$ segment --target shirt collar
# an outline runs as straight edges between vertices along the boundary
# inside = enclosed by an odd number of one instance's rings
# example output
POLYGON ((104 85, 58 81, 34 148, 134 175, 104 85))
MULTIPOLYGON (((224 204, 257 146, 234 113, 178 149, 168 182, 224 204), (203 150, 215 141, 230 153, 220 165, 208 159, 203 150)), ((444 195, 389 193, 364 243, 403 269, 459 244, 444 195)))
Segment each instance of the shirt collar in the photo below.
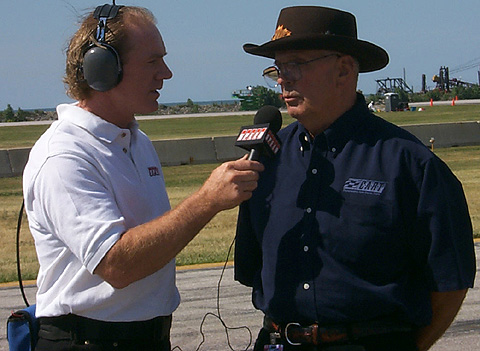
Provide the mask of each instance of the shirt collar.
POLYGON ((355 105, 336 120, 322 133, 313 139, 303 125, 299 124, 299 140, 303 148, 305 148, 305 143, 313 144, 317 144, 323 149, 328 149, 336 155, 343 149, 346 144, 352 137, 355 132, 364 124, 370 113, 366 104, 364 96, 357 92, 357 99, 355 105))
POLYGON ((98 139, 111 144, 119 135, 126 132, 135 133, 138 129, 138 123, 134 119, 128 129, 123 129, 78 106, 78 103, 73 103, 71 104, 60 104, 57 108, 57 112, 59 121, 65 121, 86 130, 98 139))

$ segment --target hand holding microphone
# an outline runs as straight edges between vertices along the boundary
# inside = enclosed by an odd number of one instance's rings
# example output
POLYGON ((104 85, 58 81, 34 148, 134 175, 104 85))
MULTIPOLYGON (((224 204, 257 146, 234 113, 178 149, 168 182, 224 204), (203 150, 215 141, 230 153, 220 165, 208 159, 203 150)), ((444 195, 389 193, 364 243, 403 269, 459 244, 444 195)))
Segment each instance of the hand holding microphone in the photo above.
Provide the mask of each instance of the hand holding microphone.
POLYGON ((280 111, 276 108, 272 106, 264 106, 258 110, 254 118, 254 125, 242 127, 236 141, 235 145, 243 148, 250 152, 248 158, 244 157, 235 161, 226 162, 215 169, 199 191, 202 200, 211 206, 217 212, 231 208, 250 198, 257 185, 259 177, 259 172, 263 171, 264 167, 261 163, 252 161, 257 161, 262 154, 271 157, 275 155, 280 149, 280 143, 275 134, 281 128, 282 122, 282 117, 280 111))

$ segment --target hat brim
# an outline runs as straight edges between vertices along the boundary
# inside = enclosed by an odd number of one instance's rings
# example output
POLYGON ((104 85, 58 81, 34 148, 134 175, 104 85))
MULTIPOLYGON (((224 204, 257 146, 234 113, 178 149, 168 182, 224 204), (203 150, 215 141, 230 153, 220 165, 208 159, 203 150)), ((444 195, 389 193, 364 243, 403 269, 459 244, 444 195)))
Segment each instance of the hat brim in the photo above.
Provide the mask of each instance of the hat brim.
POLYGON ((370 72, 382 69, 389 63, 389 57, 386 51, 377 45, 364 41, 347 37, 328 35, 306 35, 301 37, 287 37, 270 41, 262 45, 250 44, 245 44, 243 47, 244 51, 250 54, 275 59, 275 53, 279 51, 296 50, 332 50, 353 56, 359 63, 359 69, 361 73, 370 72))

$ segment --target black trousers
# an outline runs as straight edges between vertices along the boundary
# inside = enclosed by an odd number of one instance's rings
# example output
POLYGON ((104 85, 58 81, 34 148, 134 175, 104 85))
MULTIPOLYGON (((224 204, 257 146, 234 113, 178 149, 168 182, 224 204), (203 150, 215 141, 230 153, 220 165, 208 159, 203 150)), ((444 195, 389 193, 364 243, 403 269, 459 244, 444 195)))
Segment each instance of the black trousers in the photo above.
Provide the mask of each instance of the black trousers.
POLYGON ((163 317, 158 317, 148 321, 132 322, 109 322, 94 320, 74 315, 68 315, 56 317, 39 319, 40 323, 39 338, 35 350, 38 351, 135 351, 139 350, 154 351, 171 351, 170 339, 171 316, 163 317))
POLYGON ((152 351, 170 351, 171 347, 170 342, 165 341, 163 342, 150 342, 143 340, 121 340, 118 342, 113 342, 106 340, 97 340, 93 341, 89 344, 85 344, 72 340, 49 340, 40 338, 34 351, 137 351, 141 350, 152 351))
MULTIPOLYGON (((307 345, 293 346, 284 340, 279 341, 283 346, 283 351, 417 351, 414 332, 398 332, 396 333, 380 334, 357 339, 357 340, 339 344, 335 343, 318 346, 312 345, 307 345)), ((270 332, 263 328, 260 331, 254 347, 254 351, 264 351, 264 345, 270 344, 270 332)))

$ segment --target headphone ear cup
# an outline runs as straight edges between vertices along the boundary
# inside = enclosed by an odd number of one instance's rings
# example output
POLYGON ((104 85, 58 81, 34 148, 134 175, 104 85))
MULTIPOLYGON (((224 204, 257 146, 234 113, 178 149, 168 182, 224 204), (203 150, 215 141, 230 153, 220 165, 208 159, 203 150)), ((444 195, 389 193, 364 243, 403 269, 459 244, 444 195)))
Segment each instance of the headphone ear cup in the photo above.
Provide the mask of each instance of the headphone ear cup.
POLYGON ((83 64, 83 74, 87 83, 92 89, 103 92, 112 89, 120 82, 122 74, 121 62, 120 61, 119 56, 115 49, 107 44, 101 43, 101 46, 92 45, 86 52, 84 55, 83 64))

